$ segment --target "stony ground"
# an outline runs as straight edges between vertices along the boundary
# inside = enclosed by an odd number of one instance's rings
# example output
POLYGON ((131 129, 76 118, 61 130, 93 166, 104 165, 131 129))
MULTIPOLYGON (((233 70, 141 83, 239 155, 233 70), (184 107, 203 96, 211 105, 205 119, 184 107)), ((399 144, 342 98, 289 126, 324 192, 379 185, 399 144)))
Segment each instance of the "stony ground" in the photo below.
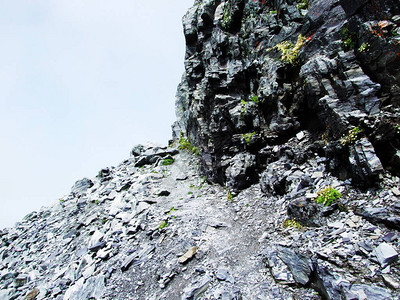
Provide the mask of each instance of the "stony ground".
MULTIPOLYGON (((263 193, 258 183, 233 196, 222 186, 207 183, 198 173, 198 158, 190 153, 170 148, 154 147, 138 147, 131 158, 114 168, 104 169, 95 178, 77 181, 70 194, 51 206, 29 215, 15 227, 1 230, 0 299, 322 299, 397 299, 399 295, 398 232, 368 221, 360 215, 371 206, 377 208, 398 202, 398 178, 386 177, 382 188, 361 193, 353 189, 348 182, 340 182, 324 171, 324 158, 313 159, 300 166, 294 166, 286 171, 289 192, 281 196, 263 193), (333 186, 342 192, 341 204, 345 209, 320 207, 325 215, 316 219, 321 226, 284 226, 284 221, 290 219, 286 208, 301 198, 312 198, 314 193, 326 185, 333 186), (304 175, 311 180, 305 188, 300 184, 304 175), (175 159, 171 165, 163 165, 169 159, 175 159)), ((285 165, 285 161, 276 161, 274 169, 278 170, 285 165)))

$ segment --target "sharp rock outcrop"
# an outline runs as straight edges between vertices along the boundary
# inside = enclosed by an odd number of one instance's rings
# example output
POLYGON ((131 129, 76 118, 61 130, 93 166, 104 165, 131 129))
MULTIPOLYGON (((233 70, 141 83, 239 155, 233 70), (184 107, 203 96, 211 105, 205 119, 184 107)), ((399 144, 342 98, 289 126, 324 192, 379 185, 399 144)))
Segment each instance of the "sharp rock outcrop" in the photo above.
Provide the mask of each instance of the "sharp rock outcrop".
POLYGON ((178 90, 176 105, 178 119, 173 128, 176 141, 182 132, 193 144, 199 148, 203 171, 210 181, 225 184, 231 191, 236 192, 259 180, 263 170, 267 169, 272 161, 285 158, 289 161, 306 159, 318 153, 329 158, 326 165, 339 179, 352 178, 353 183, 365 187, 374 184, 384 168, 398 176, 400 168, 400 137, 398 128, 400 96, 400 54, 399 21, 400 9, 398 1, 374 1, 318 0, 300 1, 288 0, 252 1, 236 0, 228 1, 206 0, 197 2, 183 18, 186 45, 185 72, 178 90), (274 146, 285 147, 290 139, 303 132, 312 135, 299 154, 275 153, 274 146))

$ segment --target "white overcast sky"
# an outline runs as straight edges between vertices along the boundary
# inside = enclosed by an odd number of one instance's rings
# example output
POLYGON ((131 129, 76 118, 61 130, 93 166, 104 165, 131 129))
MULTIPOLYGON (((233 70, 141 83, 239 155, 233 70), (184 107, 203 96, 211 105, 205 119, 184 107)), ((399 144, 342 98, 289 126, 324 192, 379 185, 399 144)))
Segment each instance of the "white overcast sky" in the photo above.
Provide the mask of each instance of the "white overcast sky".
POLYGON ((0 169, 0 228, 12 226, 30 212, 48 205, 68 193, 75 181, 84 177, 93 178, 101 168, 116 165, 128 157, 133 145, 150 141, 166 145, 171 136, 170 126, 175 119, 174 105, 176 89, 184 69, 184 39, 181 20, 187 9, 193 4, 194 0, 111 0, 25 0, 7 1, 0 1, 0 169))

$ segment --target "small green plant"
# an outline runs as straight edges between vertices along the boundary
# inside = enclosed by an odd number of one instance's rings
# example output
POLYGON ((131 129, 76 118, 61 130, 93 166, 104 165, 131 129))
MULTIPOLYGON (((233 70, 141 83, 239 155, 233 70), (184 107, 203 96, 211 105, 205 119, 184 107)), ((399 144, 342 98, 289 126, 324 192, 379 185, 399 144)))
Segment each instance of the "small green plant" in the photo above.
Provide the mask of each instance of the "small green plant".
POLYGON ((105 217, 103 217, 102 222, 102 224, 105 224, 107 222, 107 218, 105 217))
POLYGON ((231 202, 233 201, 233 197, 232 193, 228 190, 227 191, 227 199, 230 203, 231 202))
POLYGON ((297 7, 299 10, 302 9, 308 9, 309 5, 309 4, 308 0, 297 0, 297 7))
POLYGON ((178 210, 173 207, 175 206, 172 206, 169 211, 168 214, 170 214, 178 210))
POLYGON ((243 118, 246 112, 246 108, 247 102, 245 100, 241 100, 241 118, 243 118))
POLYGON ((224 18, 222 23, 222 27, 225 29, 228 29, 232 20, 232 4, 228 3, 230 2, 225 2, 224 9, 223 14, 224 12, 224 18))
POLYGON ((162 221, 159 227, 160 230, 164 228, 169 224, 164 220, 165 221, 162 221))
POLYGON ((255 132, 251 132, 251 133, 242 134, 242 136, 247 145, 250 145, 252 138, 256 133, 255 132))
POLYGON ((336 189, 329 186, 317 192, 317 198, 315 198, 315 201, 320 204, 322 204, 326 206, 330 206, 331 204, 335 202, 341 197, 341 193, 337 190, 336 189))
POLYGON ((178 143, 179 143, 178 149, 181 150, 187 150, 191 152, 196 155, 200 155, 199 154, 198 148, 192 145, 188 139, 184 137, 183 133, 181 131, 180 136, 178 143))
POLYGON ((250 100, 253 102, 258 105, 259 103, 259 97, 256 95, 254 95, 250 97, 250 100))
POLYGON ((298 61, 298 53, 300 49, 304 44, 305 40, 305 37, 301 34, 300 34, 295 45, 288 41, 284 41, 276 45, 274 48, 277 48, 281 53, 281 60, 288 63, 292 64, 296 64, 298 61))
POLYGON ((98 175, 101 179, 103 176, 103 172, 101 169, 98 174, 98 175))
POLYGON ((99 204, 99 200, 98 199, 93 202, 97 205, 99 204))
POLYGON ((284 221, 283 225, 285 228, 289 227, 298 228, 296 229, 301 229, 302 227, 302 225, 295 220, 291 219, 288 219, 284 221))
POLYGON ((341 31, 342 39, 342 44, 344 49, 347 50, 354 49, 356 48, 357 38, 357 34, 349 30, 349 28, 345 27, 343 27, 341 31))
POLYGON ((345 146, 348 145, 354 144, 354 142, 358 140, 362 131, 363 130, 359 127, 352 128, 354 129, 349 130, 348 134, 343 136, 340 140, 341 144, 345 146))
POLYGON ((326 145, 329 143, 329 134, 328 130, 326 131, 322 134, 321 138, 325 146, 326 145))
POLYGON ((368 50, 370 46, 370 44, 366 42, 365 42, 359 47, 358 51, 360 52, 364 52, 368 50))
POLYGON ((270 14, 271 15, 279 13, 277 11, 277 10, 273 10, 269 12, 270 14))
POLYGON ((163 166, 167 166, 172 164, 174 163, 174 159, 168 158, 167 158, 163 160, 162 164, 163 166))

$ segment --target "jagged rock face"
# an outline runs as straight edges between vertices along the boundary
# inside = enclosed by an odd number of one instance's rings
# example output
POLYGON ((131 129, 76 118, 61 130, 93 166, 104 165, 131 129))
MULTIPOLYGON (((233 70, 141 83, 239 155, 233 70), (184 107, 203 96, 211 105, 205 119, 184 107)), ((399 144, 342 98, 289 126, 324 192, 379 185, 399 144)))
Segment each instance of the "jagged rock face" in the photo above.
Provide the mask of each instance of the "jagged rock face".
POLYGON ((311 134, 310 142, 297 152, 299 156, 306 157, 318 153, 328 157, 326 167, 342 179, 352 177, 355 183, 366 185, 374 183, 378 174, 385 168, 396 174, 400 168, 399 110, 400 98, 400 7, 398 1, 346 1, 328 0, 290 1, 205 0, 196 2, 183 18, 186 47, 185 72, 178 88, 176 105, 177 121, 173 126, 174 139, 178 140, 181 131, 195 145, 199 147, 203 170, 209 180, 227 185, 232 191, 237 191, 259 180, 261 174, 271 162, 281 159, 271 150, 276 146, 282 147, 289 140, 302 132, 311 134), (358 140, 344 145, 339 140, 355 128, 361 129, 358 140))

